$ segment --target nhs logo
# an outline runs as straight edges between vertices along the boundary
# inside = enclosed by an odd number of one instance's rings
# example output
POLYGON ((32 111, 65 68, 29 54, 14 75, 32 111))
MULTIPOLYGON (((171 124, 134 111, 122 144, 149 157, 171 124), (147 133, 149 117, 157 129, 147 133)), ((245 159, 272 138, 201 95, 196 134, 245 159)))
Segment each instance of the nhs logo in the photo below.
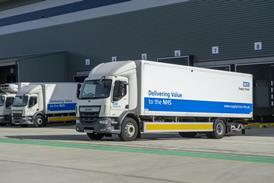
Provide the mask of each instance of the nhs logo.
POLYGON ((243 82, 243 87, 249 88, 250 86, 250 82, 243 82))

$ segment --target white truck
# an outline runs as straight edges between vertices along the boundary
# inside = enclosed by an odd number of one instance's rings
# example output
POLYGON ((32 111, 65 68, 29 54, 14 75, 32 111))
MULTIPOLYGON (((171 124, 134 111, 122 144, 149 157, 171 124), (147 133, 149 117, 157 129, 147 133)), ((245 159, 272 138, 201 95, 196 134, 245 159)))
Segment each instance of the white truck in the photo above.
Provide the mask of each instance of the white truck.
POLYGON ((0 87, 0 126, 4 126, 11 123, 11 105, 13 104, 14 98, 19 89, 29 84, 27 83, 13 83, 11 84, 1 84, 0 87))
POLYGON ((32 83, 25 87, 17 93, 12 106, 12 124, 17 125, 25 126, 32 125, 39 127, 45 126, 49 122, 56 122, 75 121, 76 119, 75 113, 76 99, 77 83, 32 83))
POLYGON ((106 136, 111 136, 111 134, 118 134, 122 140, 129 141, 140 137, 141 133, 154 133, 177 132, 184 137, 194 137, 198 133, 206 133, 208 137, 215 138, 221 138, 228 132, 232 130, 242 131, 245 126, 241 123, 253 117, 253 108, 252 75, 233 72, 222 71, 186 66, 147 61, 123 61, 119 62, 103 63, 94 68, 78 91, 76 131, 87 133, 90 139, 98 140, 106 136))

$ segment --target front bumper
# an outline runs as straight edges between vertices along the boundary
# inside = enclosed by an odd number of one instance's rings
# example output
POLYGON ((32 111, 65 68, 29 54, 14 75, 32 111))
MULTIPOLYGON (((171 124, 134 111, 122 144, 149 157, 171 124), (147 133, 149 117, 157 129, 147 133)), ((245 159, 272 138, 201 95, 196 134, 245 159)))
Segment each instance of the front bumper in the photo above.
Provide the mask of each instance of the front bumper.
POLYGON ((10 124, 11 122, 11 116, 9 115, 2 115, 4 116, 0 116, 0 124, 10 124))
POLYGON ((30 125, 35 124, 33 122, 33 118, 29 116, 24 116, 20 118, 16 118, 12 117, 12 119, 11 123, 14 125, 30 125))
POLYGON ((91 122, 87 122, 83 120, 79 119, 76 120, 76 130, 77 132, 88 133, 96 133, 115 134, 120 134, 120 127, 118 121, 114 118, 97 118, 97 119, 91 122))

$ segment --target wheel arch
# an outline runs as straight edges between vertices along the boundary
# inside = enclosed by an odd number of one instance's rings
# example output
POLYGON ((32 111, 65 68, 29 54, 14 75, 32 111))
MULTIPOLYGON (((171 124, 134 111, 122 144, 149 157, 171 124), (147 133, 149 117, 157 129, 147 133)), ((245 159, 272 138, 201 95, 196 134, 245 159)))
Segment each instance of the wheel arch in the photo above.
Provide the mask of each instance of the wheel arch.
POLYGON ((212 119, 213 125, 213 131, 208 133, 207 134, 208 137, 210 138, 219 139, 224 137, 227 133, 227 120, 224 118, 214 118, 216 119, 212 119), (220 123, 218 124, 223 123, 223 132, 222 134, 218 134, 216 131, 216 124, 220 123))
POLYGON ((44 117, 45 119, 46 120, 47 120, 46 115, 42 112, 37 112, 33 115, 33 119, 37 118, 35 117, 39 115, 40 115, 44 117))
POLYGON ((215 121, 221 120, 220 121, 224 122, 225 128, 225 133, 226 135, 229 131, 229 119, 227 118, 216 118, 212 121, 213 123, 213 125, 215 125, 215 121))
POLYGON ((139 135, 137 136, 140 136, 141 131, 143 127, 142 122, 141 124, 141 119, 137 116, 139 115, 136 115, 135 111, 128 111, 124 113, 123 113, 119 119, 120 125, 120 129, 122 125, 125 118, 128 117, 134 119, 137 123, 139 130, 139 135))
POLYGON ((135 121, 139 124, 141 121, 134 111, 128 111, 126 112, 125 112, 121 115, 119 119, 120 125, 122 124, 123 120, 127 117, 134 118, 132 119, 137 120, 135 121))

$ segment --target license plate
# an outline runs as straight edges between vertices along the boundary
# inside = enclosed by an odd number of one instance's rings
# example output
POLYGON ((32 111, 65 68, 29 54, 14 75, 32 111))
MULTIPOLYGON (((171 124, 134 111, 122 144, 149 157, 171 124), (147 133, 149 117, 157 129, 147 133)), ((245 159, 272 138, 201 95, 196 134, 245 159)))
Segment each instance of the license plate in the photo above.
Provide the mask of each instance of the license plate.
POLYGON ((84 130, 85 133, 93 133, 93 130, 84 130))

